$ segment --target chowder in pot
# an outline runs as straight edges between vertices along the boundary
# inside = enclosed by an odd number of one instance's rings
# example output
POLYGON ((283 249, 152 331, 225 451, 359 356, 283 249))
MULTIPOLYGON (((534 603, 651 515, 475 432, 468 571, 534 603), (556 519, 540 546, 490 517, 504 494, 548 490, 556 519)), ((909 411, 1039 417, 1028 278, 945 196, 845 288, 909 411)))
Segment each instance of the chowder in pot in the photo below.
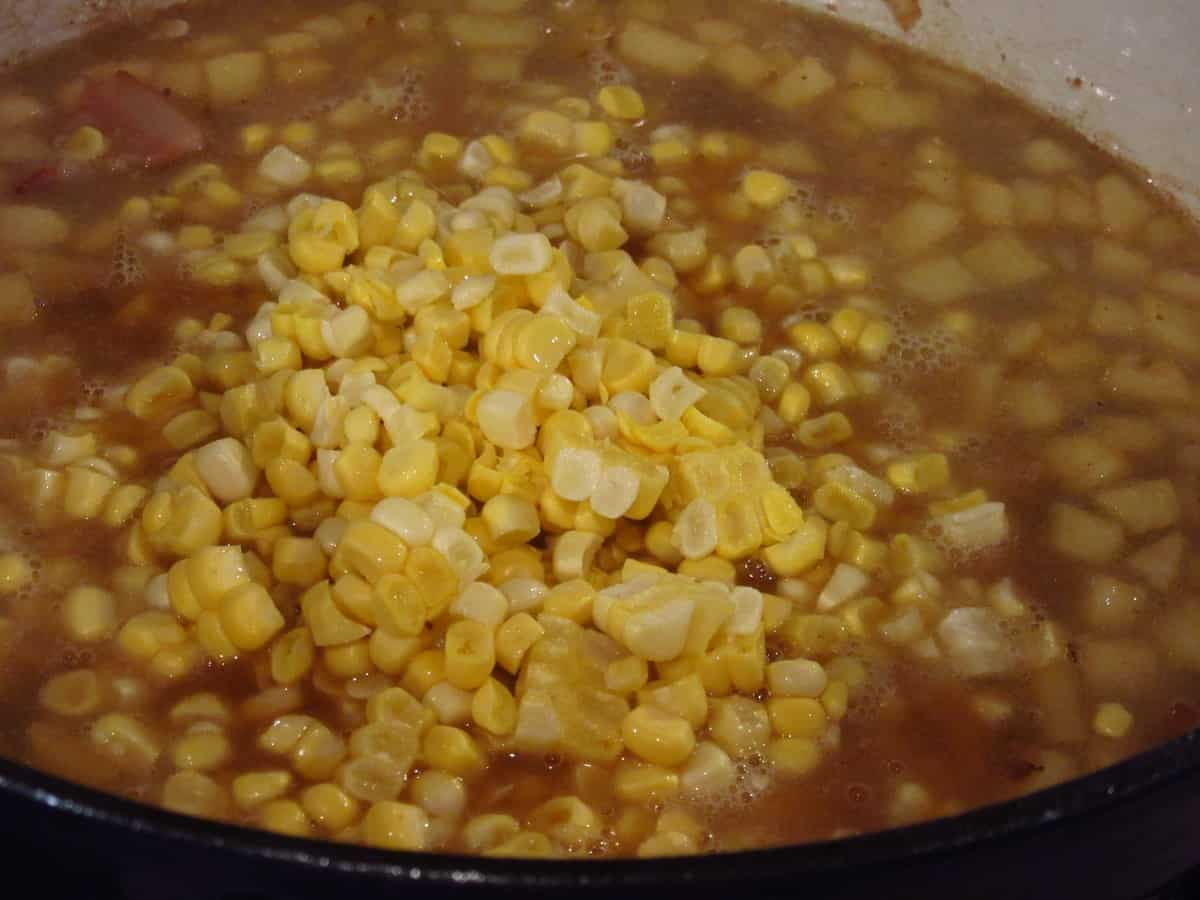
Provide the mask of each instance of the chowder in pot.
POLYGON ((1193 728, 1200 699, 1200 572, 1193 563, 1200 457, 1194 371, 1200 359, 1200 255, 1193 224, 1148 189, 1145 178, 997 88, 824 19, 764 3, 480 1, 396 5, 289 0, 231 18, 222 3, 107 32, 14 72, 0 98, 0 375, 0 524, 0 751, 38 769, 191 815, 371 846, 522 856, 658 856, 796 843, 895 827, 1014 797, 1097 769, 1193 728))

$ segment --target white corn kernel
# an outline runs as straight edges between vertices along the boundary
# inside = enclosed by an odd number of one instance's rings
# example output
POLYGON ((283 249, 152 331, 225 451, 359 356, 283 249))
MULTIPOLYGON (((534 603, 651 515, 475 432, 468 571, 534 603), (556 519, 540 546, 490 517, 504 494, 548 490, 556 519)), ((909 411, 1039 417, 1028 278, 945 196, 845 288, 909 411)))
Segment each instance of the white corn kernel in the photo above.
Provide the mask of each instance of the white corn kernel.
POLYGON ((490 390, 480 398, 476 411, 479 424, 486 438, 493 443, 505 449, 519 450, 530 446, 536 437, 537 425, 529 398, 522 394, 507 390, 490 390))
POLYGON ((627 466, 613 465, 604 469, 594 491, 590 497, 590 505, 595 512, 607 518, 618 518, 631 508, 637 497, 640 490, 640 480, 635 472, 627 466))
POLYGON ((707 390, 689 380, 680 367, 672 367, 663 371, 651 384, 649 390, 649 399, 654 412, 664 421, 678 420, 688 408, 705 396, 707 390))
POLYGON ((561 287, 555 286, 547 295, 541 309, 543 314, 558 316, 574 331, 582 337, 593 338, 598 336, 601 324, 600 316, 576 301, 561 287))
POLYGON ((284 145, 277 145, 263 157, 259 165, 259 173, 270 181, 285 187, 296 187, 307 180, 313 168, 303 157, 284 145))
POLYGON ((699 496, 684 507, 676 521, 672 535, 672 544, 688 559, 700 559, 714 553, 718 542, 718 528, 717 511, 712 502, 705 498, 699 496))
POLYGON ((449 608, 452 615, 481 622, 496 629, 509 615, 509 601, 506 595, 496 587, 483 582, 472 582, 465 587, 449 608))
POLYGON ((529 275, 541 273, 550 267, 553 257, 553 249, 548 239, 540 233, 531 234, 510 234, 499 237, 493 244, 489 258, 490 263, 495 273, 503 275, 529 275))
POLYGON ((434 532, 434 524, 432 519, 421 507, 411 500, 399 497, 389 497, 376 503, 371 512, 370 519, 396 534, 410 547, 427 545, 432 539, 434 532))
POLYGON ((766 670, 768 686, 773 696, 819 697, 829 681, 825 671, 819 663, 804 659, 788 659, 769 663, 766 670))
POLYGON ((600 481, 602 466, 600 456, 596 451, 584 448, 564 447, 555 457, 551 479, 551 486, 555 493, 564 499, 577 502, 585 500, 592 496, 600 481))
POLYGON ((456 309, 462 311, 474 308, 484 301, 493 291, 496 284, 496 276, 488 274, 473 274, 468 276, 455 286, 451 293, 451 304, 456 309))
POLYGON ((194 455, 196 469, 212 496, 224 504, 252 496, 259 474, 249 449, 237 439, 229 437, 214 441, 199 448, 194 455))

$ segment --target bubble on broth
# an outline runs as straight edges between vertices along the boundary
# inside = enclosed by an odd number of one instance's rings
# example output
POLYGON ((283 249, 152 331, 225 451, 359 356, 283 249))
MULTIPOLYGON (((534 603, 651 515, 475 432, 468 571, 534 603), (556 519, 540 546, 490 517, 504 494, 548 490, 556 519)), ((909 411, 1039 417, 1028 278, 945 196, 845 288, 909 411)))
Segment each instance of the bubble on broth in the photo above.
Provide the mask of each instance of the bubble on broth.
POLYGON ((916 376, 940 374, 956 370, 966 361, 968 349, 957 335, 947 329, 935 327, 921 330, 897 317, 891 317, 894 335, 884 363, 884 371, 896 385, 916 376))
POLYGON ((411 122, 423 120, 431 115, 434 110, 425 82, 425 73, 412 67, 403 67, 394 74, 388 83, 381 83, 374 79, 368 79, 362 98, 377 112, 389 115, 398 122, 411 122))
POLYGON ((1002 542, 981 547, 966 547, 950 542, 937 520, 931 520, 924 525, 923 533, 943 555, 952 568, 961 568, 975 565, 1004 553, 1011 547, 1014 539, 1012 534, 1002 542))
POLYGON ((823 210, 825 217, 834 224, 847 228, 853 227, 858 221, 858 212, 850 201, 835 198, 825 202, 823 210))
POLYGON ((864 682, 850 690, 844 723, 861 723, 877 714, 880 708, 886 704, 889 698, 897 689, 896 680, 890 666, 880 661, 858 657, 866 668, 867 676, 864 682))
POLYGON ((635 80, 631 70, 615 56, 603 48, 593 48, 586 54, 586 62, 591 80, 598 87, 609 85, 630 84, 635 80))
POLYGON ((757 754, 752 757, 734 759, 736 777, 727 785, 717 788, 690 792, 688 796, 689 803, 695 811, 707 818, 714 819, 724 814, 742 809, 758 800, 774 784, 775 776, 773 766, 769 760, 757 754))
POLYGON ((110 285, 114 287, 129 287, 137 284, 142 281, 145 276, 145 268, 139 253, 124 232, 119 232, 114 243, 112 265, 108 280, 110 285))
POLYGON ((41 444, 51 432, 62 428, 67 420, 64 414, 59 416, 45 417, 35 419, 30 422, 25 432, 25 440, 30 444, 36 446, 41 444))
POLYGON ((814 218, 821 208, 821 199, 820 189, 816 183, 808 181, 794 181, 788 195, 788 200, 800 208, 809 219, 814 218))
POLYGON ((644 147, 624 139, 620 139, 615 143, 612 155, 621 161, 631 176, 639 177, 650 170, 652 166, 651 157, 644 147))
POLYGON ((832 311, 825 305, 817 301, 810 301, 800 306, 790 314, 784 322, 785 326, 802 322, 812 322, 822 324, 828 323, 832 316, 832 311))
POLYGON ((911 451, 921 432, 921 421, 919 416, 913 414, 908 410, 898 410, 893 413, 887 413, 880 419, 879 428, 881 435, 903 452, 911 451))

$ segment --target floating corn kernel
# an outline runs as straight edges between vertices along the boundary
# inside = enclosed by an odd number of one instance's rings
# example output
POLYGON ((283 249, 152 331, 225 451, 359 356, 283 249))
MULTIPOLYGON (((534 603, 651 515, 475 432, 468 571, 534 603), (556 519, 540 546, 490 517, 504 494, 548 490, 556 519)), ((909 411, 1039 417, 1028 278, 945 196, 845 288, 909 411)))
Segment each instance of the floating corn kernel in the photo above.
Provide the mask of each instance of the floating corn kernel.
POLYGON ((786 178, 774 172, 763 170, 751 170, 742 179, 741 188, 743 195, 755 206, 766 209, 772 209, 780 205, 787 197, 791 190, 791 186, 786 178))
POLYGON ((636 90, 625 85, 607 85, 599 90, 596 96, 596 101, 606 114, 614 118, 632 120, 641 119, 645 114, 645 107, 643 99, 636 90))

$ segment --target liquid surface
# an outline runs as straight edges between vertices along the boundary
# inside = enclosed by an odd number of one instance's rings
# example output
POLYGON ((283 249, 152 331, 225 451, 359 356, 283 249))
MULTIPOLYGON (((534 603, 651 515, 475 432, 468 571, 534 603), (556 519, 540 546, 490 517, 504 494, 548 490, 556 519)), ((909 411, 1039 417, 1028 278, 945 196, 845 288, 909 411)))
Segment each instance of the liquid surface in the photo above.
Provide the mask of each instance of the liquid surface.
POLYGON ((992 803, 1095 770, 1191 729, 1200 709, 1200 574, 1193 551, 1200 514, 1200 427, 1194 383, 1200 356, 1200 247, 1193 226, 1147 190, 1143 178, 1001 91, 828 21, 760 3, 479 1, 371 5, 288 0, 231 12, 225 3, 108 34, 11 74, 0 100, 0 753, 52 773, 177 811, 290 833, 387 847, 525 855, 658 855, 788 844, 892 827, 992 803), (677 409, 662 399, 673 370, 703 393, 677 409), (331 324, 346 310, 366 311, 352 341, 331 324))

